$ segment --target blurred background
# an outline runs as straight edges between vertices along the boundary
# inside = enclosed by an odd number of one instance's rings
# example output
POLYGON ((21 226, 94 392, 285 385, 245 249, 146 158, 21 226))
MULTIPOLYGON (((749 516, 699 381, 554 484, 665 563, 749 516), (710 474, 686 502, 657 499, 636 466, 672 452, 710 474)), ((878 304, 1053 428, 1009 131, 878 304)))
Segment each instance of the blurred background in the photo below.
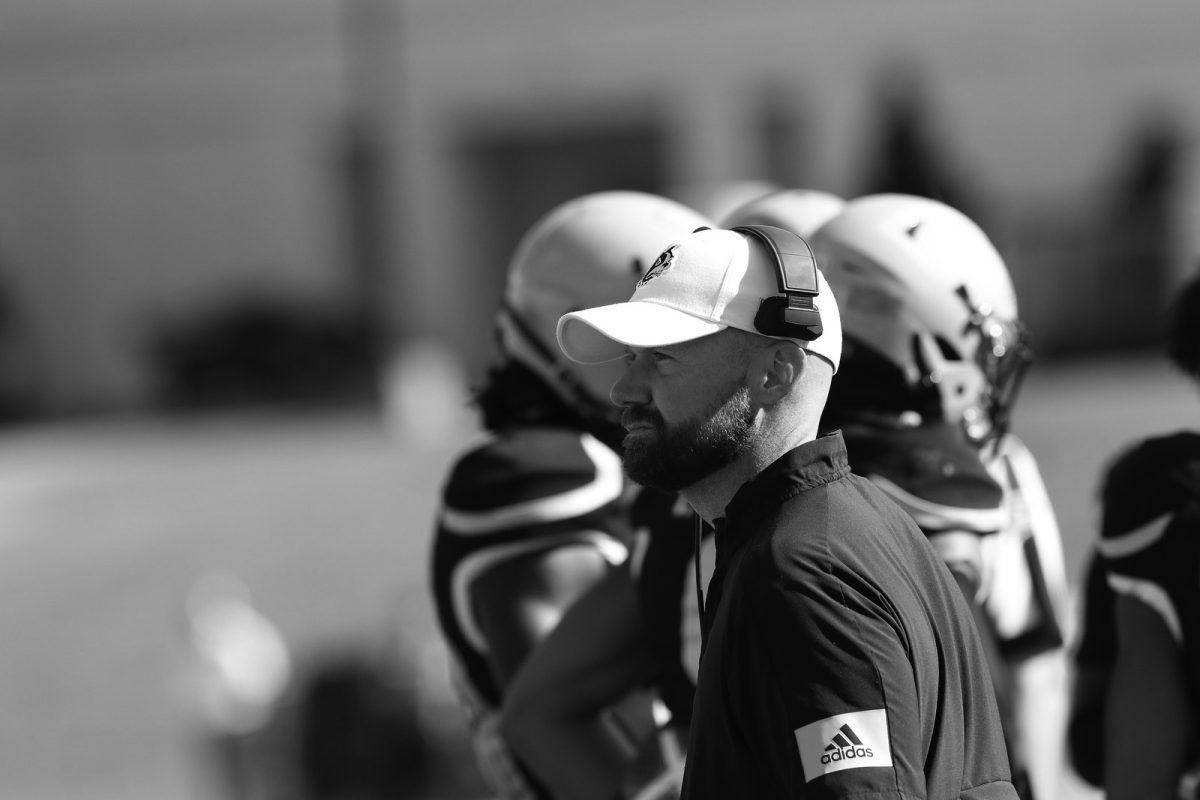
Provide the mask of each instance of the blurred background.
POLYGON ((0 798, 217 798, 249 746, 296 781, 281 797, 319 796, 296 755, 329 747, 303 734, 322 693, 346 698, 364 742, 383 729, 406 743, 394 797, 478 797, 445 678, 425 584, 432 519, 445 466, 477 433, 467 396, 491 356, 491 322, 511 250, 524 230, 553 205, 585 192, 625 187, 670 195, 716 215, 771 185, 825 189, 844 196, 894 190, 940 197, 974 216, 1005 253, 1039 356, 1014 421, 1040 461, 1061 522, 1073 577, 1094 533, 1094 485, 1108 457, 1137 436, 1196 424, 1197 397, 1158 354, 1170 294, 1200 261, 1200 12, 1191 0, 960 3, 947 0, 684 3, 414 0, 6 0, 0 17, 0 628, 0 798), (233 629, 229 651, 273 659, 278 669, 234 699, 209 697, 204 670, 233 629))

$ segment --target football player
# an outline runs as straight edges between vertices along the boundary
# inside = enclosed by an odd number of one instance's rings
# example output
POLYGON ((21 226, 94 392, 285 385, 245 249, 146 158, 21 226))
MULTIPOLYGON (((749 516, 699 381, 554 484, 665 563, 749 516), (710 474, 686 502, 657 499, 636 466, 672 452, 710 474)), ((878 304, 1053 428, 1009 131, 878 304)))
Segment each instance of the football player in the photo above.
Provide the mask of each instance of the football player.
MULTIPOLYGON (((480 770, 503 798, 552 797, 509 752, 497 730, 497 713, 508 685, 527 655, 555 626, 567 607, 626 558, 630 527, 630 491, 614 449, 622 432, 607 397, 621 365, 588 369, 565 360, 556 346, 555 327, 560 315, 577 308, 622 300, 667 244, 708 222, 693 210, 665 198, 636 192, 605 192, 578 198, 551 211, 523 237, 513 256, 496 327, 501 357, 476 399, 489 438, 458 458, 445 482, 432 556, 432 587, 438 619, 451 656, 455 686, 467 710, 480 770)), ((622 758, 621 740, 602 743, 622 758)))
MULTIPOLYGON (((1076 656, 1080 677, 1072 710, 1072 756, 1082 776, 1105 787, 1109 800, 1200 798, 1197 741, 1200 730, 1200 520, 1200 431, 1182 431, 1145 440, 1121 453, 1103 478, 1101 531, 1089 577, 1083 639, 1076 656)), ((1200 382, 1200 273, 1179 292, 1173 311, 1167 351, 1172 363, 1191 378, 1200 382)))
MULTIPOLYGON (((709 528, 705 532, 700 561, 696 561, 697 519, 688 505, 672 495, 646 488, 639 495, 632 514, 637 536, 632 558, 601 581, 570 610, 552 636, 531 655, 513 683, 504 706, 504 728, 515 749, 542 774, 556 776, 556 781, 581 785, 574 797, 604 797, 613 769, 594 742, 605 730, 607 709, 620 698, 644 685, 653 689, 659 734, 644 754, 646 770, 630 795, 645 799, 676 796, 683 774, 683 751, 692 710, 700 648, 700 626, 696 586, 707 581, 715 561, 709 528)), ((771 224, 809 233, 839 211, 844 201, 823 191, 774 190, 740 206, 721 222, 721 228, 741 224, 771 224)))
POLYGON ((1014 783, 1024 796, 1057 797, 1066 674, 1061 629, 1068 594, 1058 527, 1036 464, 1028 449, 1008 429, 1009 414, 1031 354, 1017 314, 1016 298, 1004 261, 979 227, 962 213, 932 199, 894 194, 858 198, 811 237, 812 248, 842 308, 844 346, 842 366, 832 387, 822 424, 842 429, 853 470, 870 478, 914 518, 944 559, 976 613, 977 626, 989 655, 1013 765, 1014 783), (1022 772, 1034 786, 1022 786, 1022 772))

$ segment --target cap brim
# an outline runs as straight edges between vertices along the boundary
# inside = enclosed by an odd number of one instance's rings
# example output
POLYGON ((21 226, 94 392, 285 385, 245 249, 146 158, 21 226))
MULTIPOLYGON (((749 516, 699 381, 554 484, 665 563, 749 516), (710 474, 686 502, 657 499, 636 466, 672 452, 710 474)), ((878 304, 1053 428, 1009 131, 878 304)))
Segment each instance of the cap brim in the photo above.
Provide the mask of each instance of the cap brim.
POLYGON ((627 347, 657 347, 688 341, 716 333, 724 329, 726 325, 699 318, 667 306, 647 301, 630 301, 568 313, 558 321, 557 337, 561 350, 573 361, 588 364, 608 361, 621 357, 627 347))

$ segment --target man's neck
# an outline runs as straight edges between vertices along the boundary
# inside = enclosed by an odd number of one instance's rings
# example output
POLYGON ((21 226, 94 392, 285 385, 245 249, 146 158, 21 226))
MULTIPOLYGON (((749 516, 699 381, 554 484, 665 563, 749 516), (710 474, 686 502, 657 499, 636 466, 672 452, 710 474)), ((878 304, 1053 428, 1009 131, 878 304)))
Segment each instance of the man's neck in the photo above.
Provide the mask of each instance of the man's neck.
POLYGON ((679 492, 692 508, 709 524, 724 515, 725 509, 741 486, 753 479, 761 470, 753 469, 753 460, 743 456, 679 492))
POLYGON ((798 446, 814 438, 814 434, 794 430, 789 432, 767 432, 761 435, 734 461, 680 491, 687 503, 709 524, 724 516, 726 507, 741 487, 750 481, 786 453, 798 446))

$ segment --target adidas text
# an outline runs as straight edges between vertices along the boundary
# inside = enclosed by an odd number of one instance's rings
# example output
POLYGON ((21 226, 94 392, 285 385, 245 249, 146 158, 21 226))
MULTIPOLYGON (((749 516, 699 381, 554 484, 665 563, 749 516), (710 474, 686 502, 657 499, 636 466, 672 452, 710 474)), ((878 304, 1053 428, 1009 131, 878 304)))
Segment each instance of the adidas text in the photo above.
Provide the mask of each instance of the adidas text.
POLYGON ((862 747, 847 747, 832 752, 823 754, 820 760, 822 764, 827 764, 847 759, 860 758, 868 758, 873 757, 874 753, 870 748, 862 747))

